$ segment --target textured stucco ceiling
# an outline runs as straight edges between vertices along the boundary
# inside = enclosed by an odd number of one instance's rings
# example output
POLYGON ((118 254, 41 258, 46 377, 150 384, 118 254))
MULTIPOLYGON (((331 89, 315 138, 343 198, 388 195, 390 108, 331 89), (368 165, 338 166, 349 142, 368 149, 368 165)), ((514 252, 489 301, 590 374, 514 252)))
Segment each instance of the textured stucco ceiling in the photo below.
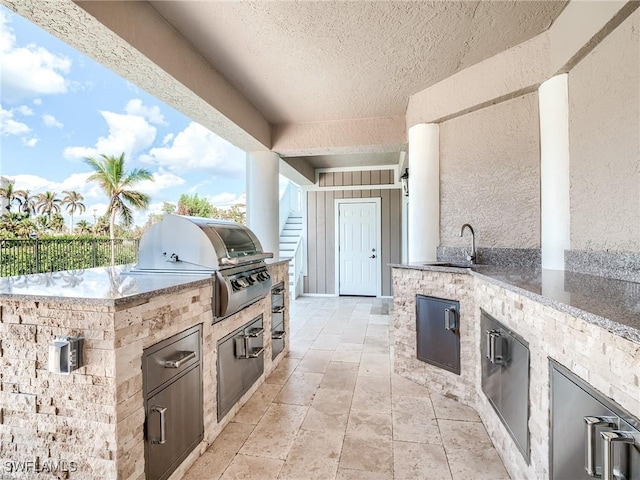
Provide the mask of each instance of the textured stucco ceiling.
POLYGON ((404 114, 409 96, 463 69, 524 41, 546 30, 566 5, 566 1, 491 1, 347 2, 223 2, 187 1, 151 1, 152 6, 272 123, 292 123, 387 116, 404 114))
POLYGON ((361 167, 391 165, 397 165, 399 162, 399 153, 395 152, 388 152, 384 153, 355 154, 333 155, 322 155, 299 157, 288 157, 291 161, 299 158, 304 160, 314 168, 356 167, 361 167))

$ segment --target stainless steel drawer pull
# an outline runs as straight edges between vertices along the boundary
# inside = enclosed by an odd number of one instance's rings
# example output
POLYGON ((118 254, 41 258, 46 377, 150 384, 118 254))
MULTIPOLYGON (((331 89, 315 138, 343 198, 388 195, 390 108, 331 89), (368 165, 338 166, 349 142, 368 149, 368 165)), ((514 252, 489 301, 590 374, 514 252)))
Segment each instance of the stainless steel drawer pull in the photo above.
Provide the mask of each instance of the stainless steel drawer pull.
POLYGON ((272 337, 270 338, 278 340, 285 338, 286 332, 284 331, 276 331, 272 332, 272 337))
POLYGON ((261 348, 253 349, 250 354, 249 352, 248 358, 256 358, 260 356, 263 352, 264 351, 264 347, 259 347, 261 348))
POLYGON ((487 332, 487 357, 492 364, 499 365, 504 365, 504 340, 499 330, 491 330, 487 332))
MULTIPOLYGON (((605 432, 600 432, 603 439, 603 457, 602 480, 614 480, 621 477, 614 476, 614 448, 616 443, 620 443, 624 444, 633 445, 636 441, 633 434, 629 432, 619 431, 607 431, 605 432)), ((621 478, 628 478, 626 476, 621 478)))
POLYGON ((255 328, 248 331, 248 336, 254 338, 259 336, 264 333, 264 328, 255 328))
POLYGON ((276 289, 272 291, 272 294, 275 295, 280 295, 284 293, 285 291, 285 289, 281 287, 281 288, 276 289))
POLYGON ((453 306, 444 310, 444 326, 445 330, 451 331, 455 331, 457 328, 457 311, 453 306))
POLYGON ((180 368, 184 364, 193 359, 196 358, 196 351, 183 351, 179 353, 179 358, 177 359, 164 360, 164 368, 180 368))
POLYGON ((282 313, 285 309, 285 307, 283 306, 280 306, 272 308, 272 313, 277 314, 282 313))
POLYGON ((167 407, 156 406, 152 406, 149 412, 158 412, 160 416, 160 438, 152 438, 151 441, 152 444, 160 444, 162 445, 166 443, 166 416, 167 407))
POLYGON ((599 427, 618 428, 618 417, 608 416, 585 416, 584 418, 586 431, 585 466, 585 470, 588 475, 592 477, 600 476, 600 472, 597 472, 596 457, 596 446, 597 440, 596 431, 596 427, 601 426, 599 427))
POLYGON ((487 329, 486 334, 486 358, 490 360, 492 359, 492 346, 491 335, 492 331, 487 329))

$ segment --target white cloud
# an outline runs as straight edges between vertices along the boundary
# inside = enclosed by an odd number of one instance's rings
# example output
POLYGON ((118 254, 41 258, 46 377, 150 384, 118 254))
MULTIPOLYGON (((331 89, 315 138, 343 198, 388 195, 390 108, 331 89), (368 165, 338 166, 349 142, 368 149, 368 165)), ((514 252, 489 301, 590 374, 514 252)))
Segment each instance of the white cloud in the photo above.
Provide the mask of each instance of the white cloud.
POLYGON ((81 158, 89 156, 96 156, 100 154, 113 155, 120 155, 123 151, 128 158, 134 154, 151 146, 156 136, 156 128, 151 125, 143 118, 139 116, 102 111, 101 114, 107 123, 109 130, 109 134, 105 137, 100 137, 96 142, 95 147, 77 146, 73 146, 65 148, 63 153, 66 158, 81 158))
POLYGON ((18 121, 14 119, 14 115, 12 110, 4 110, 0 105, 0 135, 14 135, 18 136, 23 135, 30 132, 30 128, 24 123, 18 121))
POLYGON ((23 116, 30 116, 34 115, 34 112, 29 106, 25 105, 20 105, 20 106, 14 109, 14 111, 22 115, 23 116))
POLYGON ((140 156, 140 160, 147 163, 164 167, 170 171, 180 173, 195 171, 207 172, 216 176, 236 176, 244 170, 244 161, 230 161, 229 157, 232 152, 232 146, 222 139, 197 123, 192 122, 182 131, 173 138, 170 146, 150 149, 149 154, 140 156))
POLYGON ((48 114, 44 114, 43 116, 42 114, 42 119, 45 126, 51 128, 62 128, 64 125, 60 122, 52 115, 48 114))
POLYGON ((23 145, 27 146, 28 147, 33 147, 39 142, 39 138, 35 137, 28 138, 28 139, 23 137, 21 140, 22 140, 23 145))
POLYGON ((245 194, 239 195, 232 193, 227 192, 223 192, 216 195, 209 195, 205 197, 215 206, 220 207, 230 207, 236 204, 242 204, 246 203, 245 194))
POLYGON ((33 99, 32 103, 35 105, 42 105, 42 99, 38 98, 34 98, 36 99, 33 99))
POLYGON ((18 46, 12 30, 9 25, 10 20, 4 12, 0 12, 0 63, 2 67, 1 86, 3 98, 12 101, 41 95, 63 93, 67 91, 67 84, 64 75, 69 72, 71 65, 71 60, 63 56, 57 55, 42 47, 32 44, 24 46, 18 46))
POLYGON ((21 174, 10 177, 15 181, 15 189, 27 189, 33 194, 41 193, 47 191, 55 192, 61 195, 62 191, 68 190, 76 191, 80 193, 87 199, 95 199, 104 198, 102 191, 98 185, 94 182, 88 182, 88 178, 92 172, 84 172, 82 173, 74 173, 60 182, 56 182, 36 175, 26 174, 21 174))
POLYGON ((163 145, 167 145, 174 137, 175 136, 173 133, 169 133, 162 139, 162 143, 163 145))
POLYGON ((143 105, 141 99, 132 99, 126 104, 125 110, 127 114, 132 115, 141 116, 153 124, 162 125, 168 125, 158 106, 147 107, 143 105))
POLYGON ((169 188, 185 184, 185 179, 171 173, 160 172, 152 173, 153 181, 145 181, 141 182, 134 187, 134 189, 150 195, 152 197, 169 188))

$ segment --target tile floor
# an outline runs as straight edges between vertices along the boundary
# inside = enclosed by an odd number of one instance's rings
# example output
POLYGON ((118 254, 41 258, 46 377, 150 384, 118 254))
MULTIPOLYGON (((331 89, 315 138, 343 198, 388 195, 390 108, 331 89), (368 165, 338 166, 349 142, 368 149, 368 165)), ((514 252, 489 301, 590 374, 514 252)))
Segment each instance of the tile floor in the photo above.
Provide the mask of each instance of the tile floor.
POLYGON ((330 298, 302 297, 291 302, 291 347, 288 355, 185 476, 186 480, 276 479, 299 480, 327 479, 346 480, 447 480, 500 480, 509 478, 474 409, 440 395, 430 393, 428 389, 392 373, 389 300, 350 297, 330 298))

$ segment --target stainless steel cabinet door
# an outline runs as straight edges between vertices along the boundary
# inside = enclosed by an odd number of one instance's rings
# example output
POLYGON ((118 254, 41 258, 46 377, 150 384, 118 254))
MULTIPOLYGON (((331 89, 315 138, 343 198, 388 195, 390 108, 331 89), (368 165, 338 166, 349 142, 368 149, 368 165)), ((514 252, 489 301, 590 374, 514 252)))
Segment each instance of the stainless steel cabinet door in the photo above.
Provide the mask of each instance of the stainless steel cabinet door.
POLYGON ((421 360, 459 375, 460 371, 459 302, 420 295, 416 295, 417 358, 421 360))
POLYGON ((242 394, 243 392, 242 360, 237 358, 237 346, 239 342, 244 344, 244 333, 240 332, 218 344, 218 356, 217 360, 218 382, 217 401, 218 399, 218 419, 221 419, 231 408, 242 394))
POLYGON ((201 440, 203 436, 202 410, 203 406, 200 382, 200 365, 182 376, 172 384, 149 399, 146 404, 147 450, 148 448, 146 471, 148 480, 162 480, 167 478, 186 456, 201 440))
POLYGON ((529 410, 529 350, 514 337, 507 335, 506 340, 507 351, 504 360, 505 365, 502 371, 500 399, 501 397, 501 412, 506 424, 518 446, 521 452, 528 458, 529 446, 528 426, 529 410))

